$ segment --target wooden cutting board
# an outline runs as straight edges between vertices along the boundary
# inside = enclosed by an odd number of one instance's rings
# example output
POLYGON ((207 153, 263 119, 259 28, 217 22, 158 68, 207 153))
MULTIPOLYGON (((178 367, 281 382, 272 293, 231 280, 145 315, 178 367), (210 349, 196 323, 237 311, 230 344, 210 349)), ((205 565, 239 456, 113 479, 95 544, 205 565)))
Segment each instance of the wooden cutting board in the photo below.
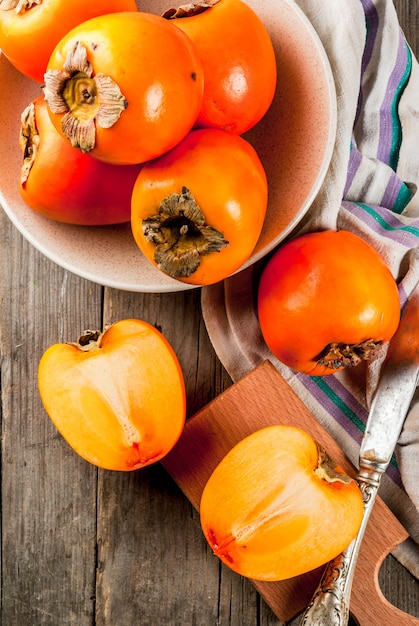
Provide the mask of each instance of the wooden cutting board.
MULTIPOLYGON (((181 439, 164 461, 165 467, 197 510, 199 507, 200 497, 207 480, 218 463, 237 442, 252 432, 265 426, 280 423, 297 425, 305 430, 328 450, 332 457, 351 475, 355 475, 355 470, 338 446, 271 364, 266 362, 228 389, 188 421, 181 439)), ((401 611, 390 604, 381 593, 378 582, 378 571, 383 560, 393 548, 409 535, 378 496, 360 552, 352 593, 351 611, 362 626, 382 626, 386 624, 396 624, 400 626, 419 626, 419 620, 401 611)), ((306 574, 281 582, 268 582, 252 581, 256 588, 281 621, 288 622, 304 609, 308 603, 319 581, 323 567, 306 574)))

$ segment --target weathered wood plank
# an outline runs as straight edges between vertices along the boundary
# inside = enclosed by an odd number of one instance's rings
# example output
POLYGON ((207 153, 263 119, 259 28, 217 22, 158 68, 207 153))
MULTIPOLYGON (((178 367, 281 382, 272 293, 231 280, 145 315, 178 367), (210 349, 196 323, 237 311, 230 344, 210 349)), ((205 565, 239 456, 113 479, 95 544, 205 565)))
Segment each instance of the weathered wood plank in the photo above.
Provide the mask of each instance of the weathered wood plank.
POLYGON ((101 289, 68 274, 44 258, 23 240, 4 215, 0 217, 0 255, 2 268, 0 333, 1 337, 2 459, 2 601, 1 623, 12 626, 46 624, 53 626, 69 624, 89 625, 93 622, 96 528, 96 471, 76 456, 58 434, 41 407, 36 385, 37 363, 44 349, 51 343, 73 334, 74 328, 85 322, 88 314, 95 323, 100 315, 101 289))

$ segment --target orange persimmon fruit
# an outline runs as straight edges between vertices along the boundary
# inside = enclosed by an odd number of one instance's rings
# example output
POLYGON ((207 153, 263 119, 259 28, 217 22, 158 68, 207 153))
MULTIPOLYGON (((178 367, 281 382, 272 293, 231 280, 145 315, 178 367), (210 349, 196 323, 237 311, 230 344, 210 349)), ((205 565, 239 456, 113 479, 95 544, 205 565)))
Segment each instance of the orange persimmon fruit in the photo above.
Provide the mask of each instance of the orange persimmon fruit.
POLYGON ((116 165, 101 161, 72 147, 70 143, 58 132, 51 122, 43 96, 39 96, 24 109, 21 116, 20 144, 22 152, 22 167, 18 186, 20 195, 26 204, 37 213, 49 219, 64 223, 91 226, 119 224, 130 221, 132 189, 141 168, 141 164, 127 165, 116 165))
POLYGON ((175 148, 158 158, 144 164, 136 180, 132 195, 131 227, 135 241, 147 259, 161 271, 182 282, 198 285, 206 285, 220 281, 236 271, 249 260, 261 233, 266 215, 268 195, 268 182, 262 162, 252 145, 240 136, 220 129, 207 128, 192 131, 175 148))
POLYGON ((192 43, 184 33, 162 17, 148 13, 119 12, 90 19, 70 30, 58 43, 51 55, 44 78, 44 92, 53 124, 74 146, 102 160, 118 164, 142 163, 158 156, 175 146, 193 127, 201 105, 203 94, 203 72, 201 63, 192 43))
POLYGON ((60 40, 70 29, 87 20, 100 15, 123 11, 138 12, 138 8, 135 0, 100 0, 100 2, 89 2, 83 0, 30 0, 12 0, 0 3, 0 48, 14 66, 25 75, 42 84, 49 59, 54 48, 60 40))
POLYGON ((256 580, 273 581, 286 579, 311 571, 332 559, 348 546, 359 530, 363 514, 362 494, 356 482, 348 476, 304 430, 290 425, 276 425, 263 428, 249 435, 232 448, 216 467, 204 488, 200 504, 201 526, 209 545, 224 564, 239 574, 256 580))
POLYGON ((332 374, 347 367, 352 367, 373 358, 377 347, 390 340, 397 328, 400 320, 400 302, 396 280, 379 252, 358 235, 346 230, 327 230, 305 234, 289 241, 279 247, 262 270, 258 290, 258 317, 261 330, 267 346, 280 361, 296 371, 313 376, 332 374))
POLYGON ((169 19, 191 39, 202 61, 204 73, 204 97, 195 127, 209 127, 220 128, 241 134, 253 127, 265 114, 271 105, 276 89, 277 70, 274 47, 265 25, 254 10, 247 4, 239 0, 200 0, 165 12, 164 16, 169 19))
POLYGON ((45 410, 58 430, 70 445, 82 458, 99 467, 115 470, 134 470, 159 461, 170 451, 177 441, 184 427, 186 408, 184 380, 179 362, 173 349, 166 338, 153 326, 141 320, 127 319, 112 324, 103 333, 87 331, 76 343, 58 343, 49 347, 44 353, 39 363, 38 374, 39 391, 45 410))

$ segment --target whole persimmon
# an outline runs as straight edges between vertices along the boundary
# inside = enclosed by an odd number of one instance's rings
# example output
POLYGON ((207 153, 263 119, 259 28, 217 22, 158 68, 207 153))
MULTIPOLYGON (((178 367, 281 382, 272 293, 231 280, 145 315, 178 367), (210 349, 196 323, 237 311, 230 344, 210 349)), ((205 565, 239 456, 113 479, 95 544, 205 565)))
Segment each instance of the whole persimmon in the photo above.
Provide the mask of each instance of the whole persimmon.
POLYGON ((141 163, 157 157, 176 145, 193 127, 200 109, 203 95, 203 74, 202 65, 193 44, 184 33, 162 17, 150 13, 125 11, 101 16, 86 21, 69 31, 59 42, 52 53, 46 70, 44 93, 53 125, 77 148, 107 162, 122 164, 141 163))
POLYGON ((103 333, 87 331, 76 343, 59 343, 47 348, 40 361, 38 371, 38 386, 44 408, 61 435, 80 456, 94 465, 111 470, 134 470, 159 461, 170 451, 177 441, 184 427, 186 407, 184 379, 179 362, 173 349, 165 337, 153 326, 141 320, 127 319, 112 324, 103 333))
POLYGON ((400 302, 396 281, 380 254, 367 242, 359 236, 347 230, 327 230, 308 233, 291 240, 280 246, 268 261, 262 272, 258 288, 258 319, 263 336, 270 351, 284 364, 295 370, 312 376, 332 374, 347 367, 353 367, 365 360, 373 359, 376 347, 390 340, 397 328, 400 320, 400 302))
POLYGON ((103 14, 123 11, 138 12, 135 0, 100 0, 100 2, 86 2, 86 0, 33 0, 10 0, 0 2, 0 48, 14 66, 25 75, 42 84, 49 59, 55 47, 63 36, 72 28, 84 21, 103 14))
POLYGON ((116 165, 101 161, 72 147, 68 141, 58 132, 51 122, 43 96, 39 96, 24 109, 21 116, 20 144, 23 158, 19 186, 19 191, 25 203, 35 212, 47 218, 63 223, 91 226, 118 224, 130 221, 132 189, 141 168, 141 164, 125 165, 116 165))
POLYGON ((265 114, 271 105, 276 89, 277 70, 274 48, 265 25, 254 10, 242 0, 206 0, 184 5, 175 10, 169 10, 163 15, 190 37, 202 61, 204 73, 204 96, 196 126, 220 128, 241 134, 253 127, 265 114))
POLYGON ((276 425, 263 428, 249 435, 232 448, 217 466, 204 487, 200 504, 200 515, 203 532, 210 546, 223 563, 239 574, 257 580, 274 581, 287 579, 310 571, 326 563, 346 548, 358 532, 363 515, 362 495, 357 483, 332 461, 326 452, 303 429, 286 425, 276 425))
POLYGON ((148 260, 164 273, 180 281, 197 285, 211 284, 219 281, 238 270, 249 259, 262 230, 267 208, 268 188, 265 170, 254 148, 243 138, 227 131, 207 128, 192 131, 172 150, 158 158, 144 164, 137 178, 132 195, 131 225, 135 241, 148 260))

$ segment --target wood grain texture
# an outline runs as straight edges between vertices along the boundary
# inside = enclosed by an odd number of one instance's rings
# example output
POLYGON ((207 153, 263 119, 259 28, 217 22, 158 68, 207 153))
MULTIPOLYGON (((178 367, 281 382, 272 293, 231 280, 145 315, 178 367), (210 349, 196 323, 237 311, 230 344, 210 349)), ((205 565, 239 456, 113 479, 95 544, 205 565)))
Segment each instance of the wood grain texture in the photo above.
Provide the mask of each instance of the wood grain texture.
MULTIPOLYGON (((235 444, 248 435, 262 427, 277 424, 287 424, 301 427, 325 448, 336 462, 351 475, 355 476, 355 471, 341 450, 269 362, 266 362, 226 391, 190 420, 179 442, 162 463, 198 510, 202 492, 206 483, 216 466, 235 444)), ((377 573, 382 562, 393 548, 407 538, 407 532, 378 497, 361 549, 353 589, 352 612, 370 626, 381 626, 386 623, 396 623, 402 626, 419 625, 419 620, 400 612, 385 601, 378 586, 377 573)), ((256 587, 280 619, 286 622, 298 615, 308 603, 319 581, 323 568, 289 580, 272 583, 254 582, 256 587)))
MULTIPOLYGON (((58 341, 74 340, 82 330, 132 316, 147 320, 162 330, 177 351, 184 372, 188 397, 189 415, 193 415, 232 384, 209 343, 201 314, 199 289, 179 294, 137 294, 104 288, 77 277, 56 266, 27 244, 1 211, 0 218, 0 254, 2 273, 0 281, 1 483, 1 598, 0 623, 5 626, 256 626, 280 626, 279 620, 251 583, 223 567, 207 548, 196 511, 161 464, 135 473, 126 474, 100 471, 78 458, 57 433, 42 409, 36 385, 37 364, 45 348, 58 341)), ((393 603, 419 617, 419 584, 390 556, 381 569, 382 588, 393 603)), ((401 24, 414 51, 418 51, 419 16, 417 0, 395 0, 401 24)))
POLYGON ((71 336, 79 325, 100 322, 101 288, 84 282, 45 261, 13 228, 2 215, 1 222, 1 265, 3 269, 1 287, 1 328, 2 468, 2 624, 91 624, 94 613, 95 582, 96 506, 97 472, 77 458, 59 436, 42 409, 36 387, 37 363, 44 349, 56 339, 71 336))

